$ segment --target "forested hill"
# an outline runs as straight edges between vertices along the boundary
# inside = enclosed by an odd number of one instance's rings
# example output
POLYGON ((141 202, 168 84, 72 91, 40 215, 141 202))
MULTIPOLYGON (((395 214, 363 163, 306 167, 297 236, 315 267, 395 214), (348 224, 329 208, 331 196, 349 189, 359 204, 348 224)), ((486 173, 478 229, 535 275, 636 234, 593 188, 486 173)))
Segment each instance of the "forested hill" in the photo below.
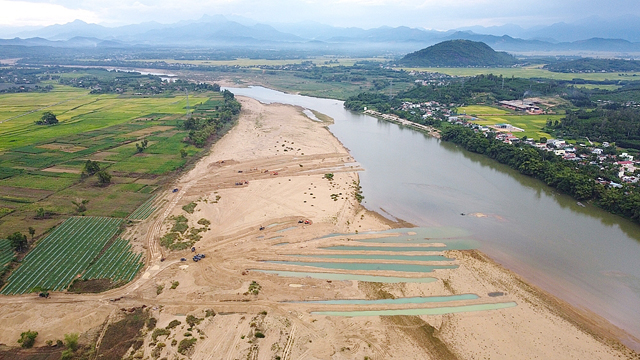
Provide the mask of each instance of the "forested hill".
POLYGON ((479 66, 507 66, 516 64, 516 58, 504 52, 497 52, 483 42, 477 42, 466 40, 449 40, 406 55, 399 61, 400 65, 422 67, 456 67, 479 66))
POLYGON ((563 61, 551 64, 545 65, 544 68, 550 71, 557 72, 571 73, 582 72, 627 72, 640 71, 640 61, 636 60, 608 59, 585 58, 569 61, 563 61))

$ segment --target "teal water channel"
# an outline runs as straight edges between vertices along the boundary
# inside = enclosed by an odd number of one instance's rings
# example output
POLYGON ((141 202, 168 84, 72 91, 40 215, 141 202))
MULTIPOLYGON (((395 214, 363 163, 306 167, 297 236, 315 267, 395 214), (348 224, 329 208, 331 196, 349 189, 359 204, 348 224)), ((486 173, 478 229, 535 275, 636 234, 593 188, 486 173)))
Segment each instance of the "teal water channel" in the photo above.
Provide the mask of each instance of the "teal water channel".
POLYGON ((402 264, 363 263, 322 262, 311 262, 289 261, 265 261, 266 263, 286 265, 292 265, 321 268, 325 269, 371 271, 385 271, 408 272, 414 272, 423 273, 432 272, 437 269, 454 269, 458 267, 457 265, 424 265, 402 264))
POLYGON ((365 251, 408 252, 436 252, 450 250, 467 250, 475 248, 467 245, 469 244, 461 243, 444 246, 401 247, 395 246, 396 247, 382 246, 338 246, 322 247, 318 249, 325 250, 354 251, 365 251))
POLYGON ((444 302, 464 300, 471 300, 478 299, 479 296, 472 294, 460 294, 462 295, 441 296, 419 297, 414 297, 390 299, 378 299, 374 300, 360 299, 348 299, 326 300, 297 301, 293 301, 289 303, 319 304, 336 305, 367 305, 400 304, 419 304, 437 302, 444 302))
MULTIPOLYGON (((419 227, 417 228, 404 228, 392 229, 381 231, 374 231, 345 234, 335 233, 329 234, 321 237, 321 239, 328 238, 338 237, 359 236, 372 234, 379 235, 385 235, 385 237, 375 238, 380 240, 387 239, 389 241, 372 241, 375 242, 402 242, 416 240, 440 240, 464 238, 471 236, 471 232, 462 229, 451 227, 419 227)), ((357 240, 361 242, 366 240, 357 240)))
MULTIPOLYGON (((366 171, 359 173, 366 208, 391 218, 399 218, 421 227, 442 228, 426 238, 471 237, 479 243, 478 249, 535 285, 572 304, 592 311, 640 339, 640 276, 640 226, 590 205, 580 206, 571 197, 564 195, 536 180, 484 156, 468 152, 452 143, 444 142, 414 130, 346 110, 342 101, 288 94, 260 87, 229 89, 238 96, 249 96, 265 103, 280 103, 300 106, 330 116, 335 122, 328 128, 366 171)), ((640 343, 625 342, 639 350, 640 343)))
POLYGON ((343 281, 358 281, 382 283, 429 283, 437 281, 437 278, 423 277, 400 277, 386 276, 364 275, 350 274, 330 273, 308 272, 289 271, 269 270, 263 270, 253 269, 253 271, 276 275, 285 277, 306 278, 310 278, 326 280, 343 281))
POLYGON ((405 309, 383 310, 355 311, 327 311, 311 312, 312 315, 341 316, 348 317, 373 316, 387 316, 410 315, 440 315, 458 313, 481 311, 504 309, 517 306, 516 302, 507 302, 505 303, 484 304, 472 305, 458 306, 442 307, 422 309, 405 309))
POLYGON ((290 230, 298 228, 295 226, 291 227, 290 227, 278 230, 275 232, 280 233, 285 232, 290 230))
POLYGON ((352 259, 375 260, 390 260, 413 261, 455 261, 455 259, 450 258, 440 255, 388 255, 372 254, 374 255, 356 254, 307 254, 303 255, 291 254, 287 254, 287 256, 296 257, 324 258, 331 259, 352 259))

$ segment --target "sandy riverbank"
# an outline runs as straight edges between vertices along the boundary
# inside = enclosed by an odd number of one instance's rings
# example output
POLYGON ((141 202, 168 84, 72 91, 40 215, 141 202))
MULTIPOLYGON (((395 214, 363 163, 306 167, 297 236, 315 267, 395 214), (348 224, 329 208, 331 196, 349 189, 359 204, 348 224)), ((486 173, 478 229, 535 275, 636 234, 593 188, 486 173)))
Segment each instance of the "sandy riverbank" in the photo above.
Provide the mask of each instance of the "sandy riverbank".
MULTIPOLYGON (((278 356, 283 359, 486 359, 605 359, 638 358, 612 338, 619 335, 614 328, 593 315, 581 313, 531 286, 476 251, 451 251, 440 253, 454 259, 455 269, 440 269, 422 275, 392 271, 353 271, 349 273, 436 278, 437 282, 389 284, 282 277, 252 270, 302 270, 298 267, 262 262, 291 259, 290 255, 318 253, 320 247, 352 244, 346 237, 322 238, 328 234, 383 230, 400 226, 360 207, 354 195, 360 167, 323 123, 310 120, 298 108, 278 104, 264 105, 252 99, 240 98, 244 110, 237 126, 213 146, 211 153, 173 185, 180 192, 165 194, 164 209, 126 233, 149 251, 149 267, 130 285, 98 295, 55 294, 46 302, 33 300, 33 295, 0 299, 0 343, 12 344, 26 328, 39 331, 38 346, 67 332, 93 332, 123 307, 149 305, 161 328, 176 319, 182 322, 165 341, 158 357, 179 355, 170 340, 181 341, 187 332, 196 334, 196 342, 188 357, 195 359, 272 359, 278 356), (368 310, 381 308, 373 306, 299 304, 291 301, 330 299, 369 299, 451 295, 456 294, 477 294, 479 299, 457 301, 455 305, 515 302, 517 306, 504 309, 441 315, 403 316, 338 317, 313 315, 312 311, 368 310), (187 216, 191 228, 199 227, 198 220, 207 219, 211 224, 195 247, 208 257, 197 263, 191 262, 191 251, 166 252, 156 242, 171 226, 170 216, 187 216), (217 311, 217 316, 207 318, 189 332, 185 323, 187 314, 203 318, 207 308, 217 311), (247 292, 253 280, 261 286, 256 296, 247 292), (197 204, 192 215, 181 207, 192 202, 197 204), (335 174, 331 182, 323 176, 328 173, 335 174), (108 300, 123 297, 117 304, 108 300)), ((149 358, 155 345, 150 332, 138 353, 149 358)), ((392 305, 385 308, 429 308, 443 305, 432 303, 424 305, 392 305)), ((389 259, 375 262, 396 263, 389 259)), ((319 271, 306 267, 301 271, 319 271)))

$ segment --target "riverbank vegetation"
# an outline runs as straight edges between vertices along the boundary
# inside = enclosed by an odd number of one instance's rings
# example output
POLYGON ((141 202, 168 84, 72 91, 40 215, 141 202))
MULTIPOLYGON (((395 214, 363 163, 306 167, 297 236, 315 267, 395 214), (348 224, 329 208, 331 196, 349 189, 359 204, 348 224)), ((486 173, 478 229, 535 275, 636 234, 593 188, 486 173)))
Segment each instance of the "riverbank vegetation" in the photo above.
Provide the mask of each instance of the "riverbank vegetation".
POLYGON ((508 165, 523 174, 537 178, 546 184, 581 201, 593 200, 597 205, 610 212, 624 216, 640 224, 640 187, 631 184, 615 188, 604 185, 602 180, 618 181, 617 174, 612 168, 602 168, 596 165, 581 165, 575 162, 567 161, 544 150, 540 150, 528 145, 517 146, 512 144, 507 144, 491 135, 487 136, 483 133, 461 126, 452 125, 444 127, 442 134, 442 140, 456 143, 469 151, 485 155, 501 163, 508 165))

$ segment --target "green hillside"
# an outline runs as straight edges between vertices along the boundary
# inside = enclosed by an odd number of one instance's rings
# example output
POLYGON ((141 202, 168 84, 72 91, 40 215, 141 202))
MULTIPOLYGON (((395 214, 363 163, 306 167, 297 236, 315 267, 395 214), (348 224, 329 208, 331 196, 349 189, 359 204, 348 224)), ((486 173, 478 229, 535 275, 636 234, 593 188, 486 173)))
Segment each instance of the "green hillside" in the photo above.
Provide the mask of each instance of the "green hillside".
POLYGON ((506 66, 513 65, 517 62, 515 57, 504 52, 497 52, 484 43, 465 40, 452 40, 445 41, 418 51, 408 54, 399 61, 400 65, 415 67, 456 67, 479 66, 506 66))

